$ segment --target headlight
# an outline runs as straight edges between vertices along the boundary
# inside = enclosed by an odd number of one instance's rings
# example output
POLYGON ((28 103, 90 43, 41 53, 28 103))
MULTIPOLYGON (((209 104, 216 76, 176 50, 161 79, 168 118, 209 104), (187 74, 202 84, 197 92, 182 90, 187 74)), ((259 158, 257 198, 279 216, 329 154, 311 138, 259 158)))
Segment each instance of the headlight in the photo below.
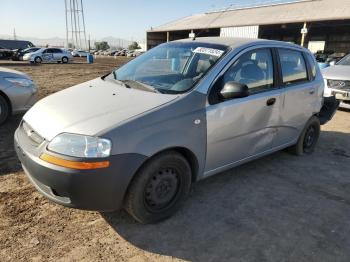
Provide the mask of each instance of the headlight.
POLYGON ((338 89, 348 89, 350 86, 350 81, 344 80, 336 80, 328 79, 327 82, 327 84, 329 88, 338 89))
POLYGON ((89 136, 74 134, 66 133, 62 133, 54 138, 48 145, 48 150, 61 154, 75 157, 90 158, 94 158, 107 157, 110 155, 111 147, 111 141, 107 139, 89 136))
POLYGON ((25 78, 5 78, 6 81, 10 82, 18 87, 28 87, 32 85, 33 85, 33 84, 32 80, 25 78))

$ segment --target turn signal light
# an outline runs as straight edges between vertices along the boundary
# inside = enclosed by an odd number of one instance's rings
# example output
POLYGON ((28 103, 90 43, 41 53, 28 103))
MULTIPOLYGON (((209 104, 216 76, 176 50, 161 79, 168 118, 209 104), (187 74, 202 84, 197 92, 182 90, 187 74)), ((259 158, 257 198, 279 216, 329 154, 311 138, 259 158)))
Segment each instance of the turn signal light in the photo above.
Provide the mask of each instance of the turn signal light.
POLYGON ((52 164, 68 168, 75 169, 85 170, 94 169, 105 168, 109 167, 109 161, 91 162, 83 162, 67 160, 44 153, 40 156, 40 159, 52 164))

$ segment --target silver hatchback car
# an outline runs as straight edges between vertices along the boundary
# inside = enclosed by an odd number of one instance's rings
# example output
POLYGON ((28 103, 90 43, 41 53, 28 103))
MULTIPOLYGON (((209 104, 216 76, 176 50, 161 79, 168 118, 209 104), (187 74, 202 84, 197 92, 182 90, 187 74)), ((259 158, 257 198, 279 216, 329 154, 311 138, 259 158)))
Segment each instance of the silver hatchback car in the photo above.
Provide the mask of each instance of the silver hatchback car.
MULTIPOLYGON (((52 201, 66 206, 85 209, 111 211, 124 207, 137 221, 144 223, 151 223, 167 218, 177 210, 188 194, 192 183, 244 163, 285 148, 299 155, 313 152, 320 133, 320 123, 324 123, 332 117, 336 107, 323 107, 324 81, 315 60, 309 51, 299 46, 275 41, 214 37, 182 40, 163 44, 136 58, 110 74, 59 92, 40 101, 25 115, 15 134, 15 146, 23 168, 31 181, 40 192, 52 201)), ((335 101, 329 99, 330 106, 335 101)))

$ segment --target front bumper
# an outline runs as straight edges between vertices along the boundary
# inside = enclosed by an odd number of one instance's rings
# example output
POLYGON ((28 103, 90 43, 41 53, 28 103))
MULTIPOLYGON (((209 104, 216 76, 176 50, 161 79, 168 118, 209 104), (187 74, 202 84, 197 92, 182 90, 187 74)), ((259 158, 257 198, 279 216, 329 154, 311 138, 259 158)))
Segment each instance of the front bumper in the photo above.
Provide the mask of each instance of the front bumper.
POLYGON ((25 172, 29 179, 39 192, 49 199, 59 204, 70 207, 89 210, 108 211, 118 210, 122 207, 125 194, 132 177, 145 160, 145 156, 138 154, 126 154, 114 155, 109 158, 110 164, 108 168, 89 170, 79 170, 66 168, 47 163, 39 158, 42 150, 42 146, 37 147, 24 132, 20 125, 15 134, 15 149, 25 172))
POLYGON ((339 100, 350 100, 350 91, 337 90, 333 89, 332 90, 332 94, 335 95, 336 99, 339 100))
POLYGON ((340 101, 340 103, 339 107, 347 108, 350 109, 350 91, 346 90, 341 90, 330 88, 329 88, 332 95, 334 95, 336 99, 340 101))

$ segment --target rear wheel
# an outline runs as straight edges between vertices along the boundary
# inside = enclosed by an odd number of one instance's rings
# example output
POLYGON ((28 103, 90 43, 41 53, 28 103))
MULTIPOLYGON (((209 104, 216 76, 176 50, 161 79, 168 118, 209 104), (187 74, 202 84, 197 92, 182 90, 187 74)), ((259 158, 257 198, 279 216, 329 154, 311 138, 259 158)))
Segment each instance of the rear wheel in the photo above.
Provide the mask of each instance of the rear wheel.
POLYGON ((1 95, 0 96, 0 125, 5 122, 9 115, 10 109, 9 111, 9 106, 5 98, 1 95))
POLYGON ((298 140, 297 144, 289 148, 290 152, 296 155, 309 154, 313 153, 314 150, 316 146, 320 133, 320 123, 319 119, 315 116, 313 116, 307 123, 298 140))
POLYGON ((62 63, 68 63, 68 57, 62 57, 62 63))
POLYGON ((42 58, 40 57, 35 57, 34 62, 37 63, 42 63, 42 58))
POLYGON ((191 169, 186 159, 178 153, 173 151, 169 151, 158 155, 145 164, 136 175, 131 184, 128 191, 125 202, 125 209, 138 221, 142 223, 152 223, 163 220, 175 213, 188 195, 191 183, 191 169))

